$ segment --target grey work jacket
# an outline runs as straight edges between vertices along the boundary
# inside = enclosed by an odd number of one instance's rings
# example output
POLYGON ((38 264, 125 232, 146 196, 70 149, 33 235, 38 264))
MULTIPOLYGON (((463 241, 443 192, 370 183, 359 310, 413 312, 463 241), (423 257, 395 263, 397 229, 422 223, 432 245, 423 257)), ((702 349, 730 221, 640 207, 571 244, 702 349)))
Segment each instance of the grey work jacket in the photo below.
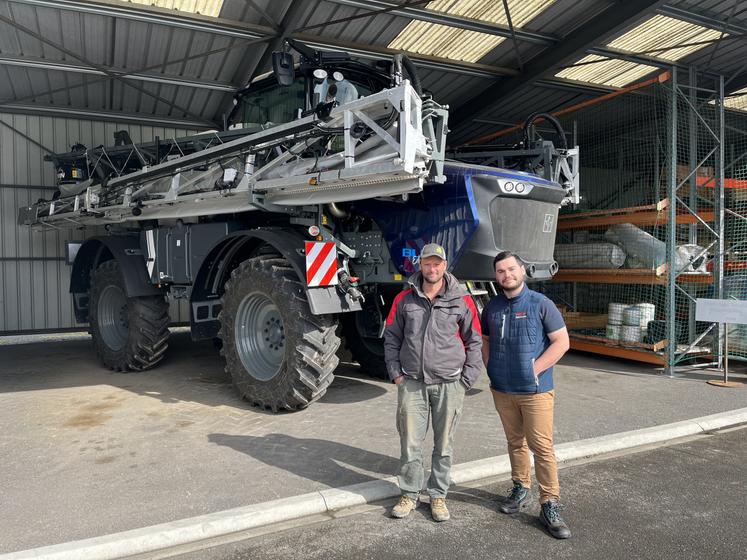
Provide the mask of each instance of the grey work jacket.
POLYGON ((445 274, 445 289, 430 301, 421 288, 421 275, 419 271, 408 280, 410 287, 396 296, 387 319, 385 331, 385 359, 389 377, 393 380, 403 374, 416 379, 422 379, 427 384, 460 381, 469 389, 473 386, 482 370, 482 359, 481 355, 482 337, 478 313, 472 298, 460 287, 456 278, 450 273, 445 274))

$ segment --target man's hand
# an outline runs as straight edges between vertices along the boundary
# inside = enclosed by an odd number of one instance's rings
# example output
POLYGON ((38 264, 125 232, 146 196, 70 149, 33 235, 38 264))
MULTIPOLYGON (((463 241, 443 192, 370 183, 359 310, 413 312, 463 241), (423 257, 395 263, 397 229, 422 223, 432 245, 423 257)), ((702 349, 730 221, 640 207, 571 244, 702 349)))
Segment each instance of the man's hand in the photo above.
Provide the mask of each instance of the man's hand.
POLYGON ((541 356, 536 359, 533 366, 535 376, 539 376, 545 371, 556 364, 569 348, 569 336, 566 328, 564 327, 547 335, 551 343, 541 356))
POLYGON ((404 379, 404 375, 400 375, 400 376, 394 379, 393 382, 395 385, 399 385, 403 380, 404 379))

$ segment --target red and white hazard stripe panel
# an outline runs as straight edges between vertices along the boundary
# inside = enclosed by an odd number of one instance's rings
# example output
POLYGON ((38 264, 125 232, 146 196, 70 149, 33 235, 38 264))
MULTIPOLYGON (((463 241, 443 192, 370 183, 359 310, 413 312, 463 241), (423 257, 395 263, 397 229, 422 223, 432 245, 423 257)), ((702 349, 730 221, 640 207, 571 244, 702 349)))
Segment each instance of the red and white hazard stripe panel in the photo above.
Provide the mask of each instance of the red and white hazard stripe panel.
POLYGON ((308 287, 329 286, 338 284, 338 279, 337 274, 338 266, 336 244, 333 242, 309 242, 305 242, 306 262, 306 278, 308 287))

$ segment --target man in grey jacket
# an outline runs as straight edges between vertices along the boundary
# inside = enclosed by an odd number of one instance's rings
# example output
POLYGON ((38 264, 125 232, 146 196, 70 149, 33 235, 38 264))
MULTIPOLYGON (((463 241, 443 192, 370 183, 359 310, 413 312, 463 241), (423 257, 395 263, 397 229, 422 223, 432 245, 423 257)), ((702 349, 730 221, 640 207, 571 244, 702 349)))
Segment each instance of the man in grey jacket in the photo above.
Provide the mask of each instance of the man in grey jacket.
POLYGON ((416 507, 423 481, 422 445, 428 429, 429 415, 434 431, 434 445, 430 478, 426 487, 430 498, 432 518, 436 521, 446 521, 450 517, 445 501, 450 482, 453 437, 462 409, 465 392, 474 384, 482 369, 481 349, 482 337, 478 312, 471 297, 460 287, 456 278, 446 271, 448 264, 444 248, 436 244, 426 244, 420 255, 421 270, 408 280, 410 287, 396 296, 386 322, 385 337, 385 359, 389 376, 398 387, 397 429, 400 435, 401 451, 399 482, 402 496, 391 512, 394 518, 404 518, 416 507))

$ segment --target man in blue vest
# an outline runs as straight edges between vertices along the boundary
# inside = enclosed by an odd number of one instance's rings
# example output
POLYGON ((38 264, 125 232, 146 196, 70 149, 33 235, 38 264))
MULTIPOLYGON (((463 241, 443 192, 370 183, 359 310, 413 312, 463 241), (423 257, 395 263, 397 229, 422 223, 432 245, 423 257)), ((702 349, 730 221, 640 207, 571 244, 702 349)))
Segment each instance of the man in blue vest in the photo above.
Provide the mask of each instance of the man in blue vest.
POLYGON ((503 251, 494 258, 495 279, 503 291, 491 300, 482 313, 483 357, 489 376, 495 407, 501 419, 507 440, 512 473, 513 488, 499 508, 502 513, 515 514, 528 499, 531 479, 530 449, 534 455, 535 470, 540 492, 539 500, 541 505, 540 520, 554 538, 564 539, 570 537, 570 530, 559 514, 560 491, 556 459, 553 444, 553 412, 554 402, 553 367, 569 348, 568 333, 561 315, 553 303, 545 296, 528 288, 525 283, 525 268, 520 258, 511 252, 503 251))

